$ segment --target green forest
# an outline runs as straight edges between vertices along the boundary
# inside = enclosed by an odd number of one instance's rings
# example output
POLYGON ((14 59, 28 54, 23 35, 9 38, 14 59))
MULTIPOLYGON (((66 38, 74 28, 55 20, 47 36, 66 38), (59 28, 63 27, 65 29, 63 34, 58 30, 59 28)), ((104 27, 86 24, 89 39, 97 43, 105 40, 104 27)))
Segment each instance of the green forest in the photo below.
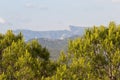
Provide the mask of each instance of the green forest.
POLYGON ((62 50, 58 59, 54 61, 55 60, 50 59, 50 54, 51 54, 46 48, 42 47, 40 43, 36 40, 33 40, 29 42, 25 42, 25 41, 21 32, 17 35, 16 35, 11 31, 13 30, 9 30, 4 34, 0 34, 0 80, 120 80, 120 25, 118 25, 114 22, 110 22, 108 26, 100 25, 102 26, 93 26, 92 28, 86 29, 85 33, 84 35, 73 40, 69 40, 67 52, 63 52, 62 50))

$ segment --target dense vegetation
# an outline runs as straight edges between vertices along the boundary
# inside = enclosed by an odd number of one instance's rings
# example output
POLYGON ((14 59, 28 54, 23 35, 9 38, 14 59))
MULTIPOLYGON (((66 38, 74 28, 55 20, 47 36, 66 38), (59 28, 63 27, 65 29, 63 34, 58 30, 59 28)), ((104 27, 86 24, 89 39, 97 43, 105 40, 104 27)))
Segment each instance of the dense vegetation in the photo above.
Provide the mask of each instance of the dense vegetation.
POLYGON ((94 27, 90 29, 87 29, 85 34, 81 37, 74 40, 69 41, 67 56, 63 53, 65 52, 61 52, 59 59, 53 62, 53 61, 49 59, 50 54, 49 53, 46 48, 41 47, 41 45, 35 40, 28 43, 25 43, 21 34, 15 35, 11 32, 13 31, 8 31, 5 35, 1 34, 0 35, 0 80, 120 80, 120 26, 115 24, 114 22, 110 22, 110 23, 107 28, 104 26, 94 27))
POLYGON ((42 78, 40 77, 45 77, 49 76, 53 74, 55 69, 53 64, 49 59, 49 53, 46 48, 42 48, 40 44, 35 40, 32 41, 28 43, 25 43, 24 39, 23 41, 23 37, 21 33, 17 35, 14 35, 12 31, 9 30, 5 35, 1 34, 0 35, 0 80, 30 80, 34 79, 37 80, 42 78))

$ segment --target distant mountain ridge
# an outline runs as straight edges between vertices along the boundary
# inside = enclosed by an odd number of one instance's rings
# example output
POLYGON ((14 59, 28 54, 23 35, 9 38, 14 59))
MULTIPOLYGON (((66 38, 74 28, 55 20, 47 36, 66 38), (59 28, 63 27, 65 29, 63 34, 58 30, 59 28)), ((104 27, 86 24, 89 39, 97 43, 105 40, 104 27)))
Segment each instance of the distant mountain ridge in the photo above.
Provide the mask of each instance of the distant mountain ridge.
POLYGON ((12 31, 16 34, 19 34, 17 33, 22 32, 22 35, 23 33, 25 39, 27 42, 32 40, 37 39, 42 46, 47 48, 50 53, 50 58, 56 60, 58 57, 61 51, 67 51, 68 41, 70 39, 76 39, 74 38, 79 37, 83 35, 85 31, 86 28, 87 30, 87 27, 81 27, 73 26, 69 26, 69 30, 64 30, 48 31, 39 31, 23 30, 18 30, 12 31))
POLYGON ((72 26, 73 25, 69 26, 70 30, 63 30, 49 31, 39 31, 25 30, 18 30, 12 31, 16 34, 20 33, 18 32, 22 32, 22 33, 24 36, 26 41, 31 40, 29 39, 40 38, 54 39, 63 39, 71 37, 77 35, 81 36, 84 32, 87 27, 82 27, 72 26))

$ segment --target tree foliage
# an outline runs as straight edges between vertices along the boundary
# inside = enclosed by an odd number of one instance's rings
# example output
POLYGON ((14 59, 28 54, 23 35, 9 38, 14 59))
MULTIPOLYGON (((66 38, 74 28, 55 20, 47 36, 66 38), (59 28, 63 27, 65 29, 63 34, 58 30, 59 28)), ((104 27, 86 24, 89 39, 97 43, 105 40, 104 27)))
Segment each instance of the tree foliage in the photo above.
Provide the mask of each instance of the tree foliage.
POLYGON ((102 26, 98 27, 94 26, 93 28, 87 29, 85 34, 81 37, 74 40, 71 40, 69 43, 68 50, 68 54, 66 55, 62 53, 62 54, 60 57, 59 62, 58 60, 59 65, 57 68, 56 74, 51 77, 47 78, 47 80, 51 79, 52 80, 120 80, 120 26, 117 26, 114 22, 110 22, 109 26, 107 27, 100 25, 102 26))
POLYGON ((54 61, 53 61, 49 59, 50 55, 47 49, 42 47, 38 42, 39 41, 34 40, 30 42, 26 43, 23 38, 22 34, 14 35, 12 31, 9 31, 5 34, 0 34, 0 80, 120 80, 120 26, 115 24, 114 22, 110 22, 110 24, 106 27, 102 25, 98 27, 95 26, 92 28, 87 29, 85 34, 81 37, 74 40, 69 40, 68 50, 67 54, 64 54, 64 52, 61 52, 61 54, 58 60, 54 61))
POLYGON ((47 49, 42 47, 38 42, 37 40, 32 41, 27 43, 25 42, 21 33, 17 35, 13 34, 14 33, 10 30, 5 34, 0 34, 0 79, 3 80, 30 80, 34 79, 38 80, 38 79, 42 78, 42 76, 48 76, 52 75, 52 73, 48 71, 52 68, 49 67, 54 67, 53 63, 49 60, 49 53, 47 49))

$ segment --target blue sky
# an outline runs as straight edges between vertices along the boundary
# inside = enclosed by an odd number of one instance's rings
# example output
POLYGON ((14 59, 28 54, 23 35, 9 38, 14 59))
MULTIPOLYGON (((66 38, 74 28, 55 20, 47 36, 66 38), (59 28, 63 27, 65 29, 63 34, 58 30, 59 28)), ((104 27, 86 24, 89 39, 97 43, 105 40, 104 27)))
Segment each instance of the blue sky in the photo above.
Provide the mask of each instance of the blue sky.
POLYGON ((119 24, 120 22, 120 0, 0 0, 0 32, 4 32, 8 29, 27 29, 39 31, 54 30, 68 29, 69 25, 82 26, 89 27, 87 26, 99 25, 104 24, 102 25, 107 25, 110 21, 114 21, 119 24))

